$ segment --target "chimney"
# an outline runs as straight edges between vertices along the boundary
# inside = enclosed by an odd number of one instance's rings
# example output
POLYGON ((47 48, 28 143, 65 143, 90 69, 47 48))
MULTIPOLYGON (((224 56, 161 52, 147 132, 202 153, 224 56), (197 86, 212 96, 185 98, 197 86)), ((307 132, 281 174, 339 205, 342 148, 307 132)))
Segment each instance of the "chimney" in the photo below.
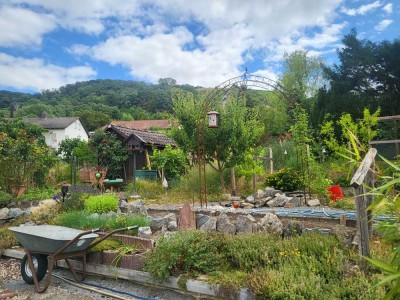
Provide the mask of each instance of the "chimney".
POLYGON ((43 111, 41 117, 43 119, 47 119, 48 117, 48 115, 46 111, 43 111))

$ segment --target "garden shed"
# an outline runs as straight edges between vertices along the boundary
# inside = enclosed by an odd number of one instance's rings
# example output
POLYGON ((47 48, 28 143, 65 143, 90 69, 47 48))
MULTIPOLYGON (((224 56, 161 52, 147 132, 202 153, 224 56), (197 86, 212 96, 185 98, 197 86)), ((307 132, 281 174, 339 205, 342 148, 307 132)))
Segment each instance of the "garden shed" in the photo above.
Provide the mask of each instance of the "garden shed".
POLYGON ((134 176, 138 177, 138 174, 146 178, 146 172, 143 172, 143 169, 150 171, 152 170, 150 159, 154 148, 162 150, 168 145, 175 147, 176 143, 170 138, 162 133, 130 128, 110 123, 105 130, 109 132, 115 133, 122 142, 124 147, 128 149, 129 153, 129 157, 125 164, 126 180, 131 180, 134 176))

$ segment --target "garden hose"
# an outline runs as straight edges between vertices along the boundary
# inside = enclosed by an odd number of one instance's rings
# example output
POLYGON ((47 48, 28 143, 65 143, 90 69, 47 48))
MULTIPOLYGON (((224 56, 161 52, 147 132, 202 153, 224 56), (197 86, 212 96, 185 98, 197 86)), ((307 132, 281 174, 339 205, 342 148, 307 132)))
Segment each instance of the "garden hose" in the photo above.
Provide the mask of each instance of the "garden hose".
POLYGON ((131 300, 114 294, 109 293, 96 289, 84 286, 84 285, 76 283, 68 279, 58 275, 52 274, 52 276, 53 276, 64 281, 65 282, 77 287, 88 290, 94 292, 99 293, 105 296, 111 297, 116 299, 127 300, 131 300))

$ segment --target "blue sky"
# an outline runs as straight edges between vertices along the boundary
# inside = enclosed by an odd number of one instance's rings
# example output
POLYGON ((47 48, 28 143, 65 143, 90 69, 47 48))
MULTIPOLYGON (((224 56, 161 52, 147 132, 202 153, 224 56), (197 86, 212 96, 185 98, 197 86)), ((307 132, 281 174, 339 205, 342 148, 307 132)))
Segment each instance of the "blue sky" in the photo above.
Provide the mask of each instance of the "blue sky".
POLYGON ((381 0, 377 1, 355 0, 177 0, 0 0, 0 89, 27 92, 36 92, 45 89, 56 89, 65 84, 94 79, 112 79, 135 80, 156 83, 159 78, 172 77, 180 84, 190 84, 195 86, 214 87, 228 79, 242 74, 247 66, 249 72, 276 80, 281 75, 283 54, 302 49, 308 51, 309 55, 319 56, 331 65, 337 58, 336 51, 341 45, 341 40, 353 27, 357 29, 359 36, 373 41, 392 40, 400 37, 400 0, 381 0))

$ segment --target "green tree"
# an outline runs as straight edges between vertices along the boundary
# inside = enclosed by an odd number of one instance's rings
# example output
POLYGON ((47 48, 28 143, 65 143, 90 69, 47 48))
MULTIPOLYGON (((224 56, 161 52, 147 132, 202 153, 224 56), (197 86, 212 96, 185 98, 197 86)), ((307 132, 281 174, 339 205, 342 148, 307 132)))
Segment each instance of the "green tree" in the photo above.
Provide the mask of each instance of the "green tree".
POLYGON ((317 117, 318 122, 321 124, 328 112, 334 120, 338 120, 343 113, 349 113, 354 118, 362 118, 363 110, 367 106, 372 112, 380 108, 382 116, 400 114, 400 94, 399 90, 400 74, 398 51, 400 50, 400 40, 396 40, 392 42, 386 41, 379 43, 375 43, 368 40, 362 40, 357 37, 357 33, 354 29, 347 35, 345 35, 342 41, 344 46, 338 50, 339 62, 332 67, 325 67, 324 71, 329 83, 328 87, 319 91, 316 107, 317 117))
POLYGON ((188 164, 187 159, 185 153, 181 149, 177 148, 173 148, 168 144, 165 149, 161 150, 155 148, 151 157, 152 165, 156 167, 160 170, 164 170, 164 176, 169 180, 179 179, 180 176, 184 174, 185 171, 188 164))
POLYGON ((43 113, 47 113, 49 117, 53 115, 53 108, 50 106, 43 103, 37 102, 33 104, 26 105, 18 109, 15 113, 15 117, 42 117, 43 113))
POLYGON ((86 127, 88 131, 93 131, 111 122, 111 118, 107 115, 101 112, 96 111, 92 110, 84 110, 77 113, 77 114, 82 120, 86 127))
POLYGON ((62 155, 62 156, 66 161, 70 161, 74 148, 78 146, 80 143, 85 142, 78 138, 74 138, 70 139, 71 138, 66 138, 60 142, 57 154, 62 155))
POLYGON ((43 135, 44 129, 36 125, 23 122, 19 120, 7 121, 4 120, 0 122, 0 169, 7 172, 0 172, 0 186, 4 187, 7 192, 15 193, 21 185, 27 185, 33 182, 39 185, 44 183, 44 178, 50 168, 55 161, 55 157, 52 150, 47 146, 43 135))
POLYGON ((92 136, 89 142, 89 146, 90 146, 93 152, 97 154, 98 165, 102 168, 108 167, 107 178, 112 179, 119 178, 123 178, 124 172, 124 166, 125 162, 128 158, 128 151, 122 144, 115 134, 103 131, 98 129, 92 136))
MULTIPOLYGON (((260 121, 256 110, 246 108, 246 104, 245 97, 243 93, 228 96, 223 107, 221 103, 216 103, 220 112, 220 125, 218 129, 204 128, 205 158, 212 168, 217 171, 220 176, 222 190, 225 190, 224 170, 238 165, 244 158, 247 151, 257 143, 263 131, 263 127, 260 121)), ((199 116, 204 99, 196 100, 191 93, 185 93, 182 91, 176 91, 173 101, 175 115, 179 122, 180 126, 173 133, 174 138, 185 150, 193 153, 197 153, 197 128, 199 116)), ((200 116, 202 118, 207 116, 200 116)))
POLYGON ((355 139, 358 143, 358 147, 352 146, 360 150, 357 155, 358 159, 362 157, 365 154, 369 147, 369 142, 378 134, 377 127, 379 118, 380 110, 375 111, 372 115, 367 107, 363 112, 363 117, 361 120, 355 121, 350 114, 343 114, 339 120, 335 122, 332 120, 325 121, 321 126, 320 133, 320 137, 324 145, 331 151, 337 155, 346 157, 352 153, 348 151, 348 143, 352 143, 355 139))
POLYGON ((322 60, 319 58, 309 56, 307 52, 303 50, 297 50, 293 52, 284 54, 284 70, 280 81, 285 91, 289 93, 305 109, 309 115, 312 115, 315 109, 315 97, 318 91, 324 84, 323 77, 322 60))

